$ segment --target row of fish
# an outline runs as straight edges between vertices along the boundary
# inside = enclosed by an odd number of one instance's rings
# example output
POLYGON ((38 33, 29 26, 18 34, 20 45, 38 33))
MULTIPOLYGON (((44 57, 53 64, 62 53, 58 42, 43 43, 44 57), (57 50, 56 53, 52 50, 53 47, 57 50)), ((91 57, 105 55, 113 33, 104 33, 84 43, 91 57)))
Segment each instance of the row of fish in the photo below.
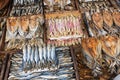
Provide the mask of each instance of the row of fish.
MULTIPOLYGON (((42 14, 43 13, 43 9, 42 6, 41 6, 38 4, 30 6, 17 7, 13 7, 10 13, 10 16, 20 16, 29 15, 40 14, 41 13, 42 14)), ((40 3, 41 5, 43 4, 41 3, 40 3)))
POLYGON ((88 2, 99 1, 105 1, 103 0, 79 0, 79 2, 88 2))
POLYGON ((36 69, 41 69, 41 70, 45 68, 49 68, 48 69, 52 68, 54 68, 52 69, 57 68, 58 64, 57 56, 55 52, 55 46, 46 45, 48 46, 42 45, 44 46, 39 45, 35 44, 37 45, 33 45, 27 44, 29 45, 24 45, 23 48, 23 64, 24 62, 23 66, 24 70, 28 69, 29 70, 33 69, 31 68, 36 69))
POLYGON ((78 38, 82 37, 83 35, 83 33, 81 23, 80 13, 78 12, 77 12, 74 14, 71 13, 67 15, 68 14, 67 13, 63 14, 63 15, 61 14, 57 15, 60 16, 59 15, 62 17, 57 18, 57 16, 56 17, 52 17, 52 14, 50 18, 50 15, 49 18, 47 20, 47 28, 48 26, 47 33, 47 38, 53 42, 57 45, 59 45, 59 43, 61 44, 60 45, 64 44, 65 42, 67 46, 68 44, 69 46, 69 42, 70 44, 73 40, 74 44, 73 42, 74 45, 75 41, 77 41, 76 43, 78 43, 78 41, 76 40, 80 40, 78 38), (66 15, 67 16, 63 16, 65 15, 66 14, 66 15), (55 42, 58 41, 58 43, 55 42), (63 42, 61 43, 60 43, 61 41, 63 42))
POLYGON ((99 0, 93 0, 95 1, 91 0, 84 1, 86 0, 82 1, 78 1, 80 2, 79 6, 80 10, 81 8, 83 11, 88 10, 100 8, 98 9, 104 9, 107 5, 109 8, 110 4, 108 0, 104 1, 106 0, 101 0, 97 1, 99 0))
POLYGON ((39 2, 43 0, 15 0, 13 2, 15 7, 16 6, 21 6, 28 5, 32 5, 37 3, 41 3, 39 2))
POLYGON ((66 46, 77 45, 81 43, 81 38, 69 38, 71 39, 61 40, 48 40, 47 43, 50 44, 54 44, 56 46, 66 46))
POLYGON ((111 73, 116 73, 118 72, 120 68, 119 69, 120 65, 120 55, 119 57, 120 51, 120 38, 116 37, 118 36, 113 35, 113 36, 108 35, 106 36, 102 36, 97 38, 95 37, 88 38, 82 39, 81 44, 82 48, 82 52, 84 56, 85 57, 83 61, 84 61, 84 62, 89 68, 93 70, 94 77, 95 76, 102 74, 102 69, 104 69, 104 66, 108 67, 108 71, 111 73))
POLYGON ((7 40, 14 38, 17 38, 17 36, 21 38, 30 38, 34 37, 35 39, 36 36, 40 36, 39 35, 35 35, 37 31, 38 32, 40 33, 38 34, 42 34, 42 27, 41 27, 44 22, 43 18, 40 14, 38 15, 27 16, 15 17, 11 17, 7 18, 7 40))
POLYGON ((107 9, 101 10, 97 9, 97 11, 93 10, 88 11, 90 12, 85 12, 85 20, 90 37, 91 36, 97 36, 109 34, 115 34, 119 36, 120 34, 120 20, 119 19, 120 15, 120 11, 118 10, 111 10, 107 9))
MULTIPOLYGON (((32 69, 26 72, 22 70, 24 69, 23 66, 24 63, 23 58, 24 54, 23 54, 20 52, 18 52, 14 54, 13 55, 11 58, 11 64, 9 76, 8 80, 15 80, 15 79, 19 80, 23 79, 21 80, 75 80, 75 71, 74 71, 72 58, 70 53, 70 49, 67 47, 58 47, 60 48, 55 48, 55 53, 57 56, 58 61, 59 65, 60 66, 56 69, 52 69, 54 70, 48 68, 40 69, 41 68, 36 69, 32 69)), ((45 62, 44 65, 47 65, 45 62)), ((29 68, 28 66, 27 68, 29 68)))
MULTIPOLYGON (((50 8, 48 8, 49 10, 47 12, 55 11, 56 7, 55 8, 56 4, 58 8, 57 7, 58 11, 60 7, 61 11, 62 10, 66 9, 66 5, 70 5, 71 4, 71 0, 44 0, 44 4, 45 8, 46 6, 50 8)), ((69 6, 68 10, 69 9, 73 9, 73 6, 69 6)), ((45 9, 45 11, 46 11, 46 10, 45 9)))
POLYGON ((29 15, 42 14, 43 13, 42 0, 14 0, 13 3, 14 3, 12 9, 10 13, 10 16, 20 16, 29 15))

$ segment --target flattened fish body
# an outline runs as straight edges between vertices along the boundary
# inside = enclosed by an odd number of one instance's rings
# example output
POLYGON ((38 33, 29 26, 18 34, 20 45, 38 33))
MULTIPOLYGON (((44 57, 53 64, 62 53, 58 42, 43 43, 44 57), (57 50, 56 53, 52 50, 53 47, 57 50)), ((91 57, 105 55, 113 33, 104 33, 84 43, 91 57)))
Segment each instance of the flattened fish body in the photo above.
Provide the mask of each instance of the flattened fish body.
POLYGON ((11 31, 12 33, 16 32, 17 28, 18 30, 18 25, 19 25, 17 17, 11 17, 7 19, 7 30, 11 31))
POLYGON ((99 45, 100 45, 98 40, 95 38, 88 38, 90 39, 86 39, 82 40, 82 46, 85 51, 86 51, 88 56, 92 58, 97 59, 100 57, 98 56, 102 54, 98 52, 101 52, 99 51, 98 50, 99 45))
POLYGON ((22 16, 20 19, 20 26, 23 31, 26 32, 28 31, 29 21, 28 17, 26 16, 22 16))
POLYGON ((102 28, 103 30, 103 19, 101 14, 96 12, 96 13, 93 14, 92 17, 94 23, 95 23, 97 28, 101 30, 102 28))
POLYGON ((115 36, 105 36, 101 38, 102 44, 102 48, 103 50, 108 56, 116 58, 115 57, 120 53, 118 52, 117 52, 118 38, 115 36))
POLYGON ((103 14, 103 19, 106 24, 110 27, 113 25, 113 19, 111 13, 107 11, 104 11, 103 14))

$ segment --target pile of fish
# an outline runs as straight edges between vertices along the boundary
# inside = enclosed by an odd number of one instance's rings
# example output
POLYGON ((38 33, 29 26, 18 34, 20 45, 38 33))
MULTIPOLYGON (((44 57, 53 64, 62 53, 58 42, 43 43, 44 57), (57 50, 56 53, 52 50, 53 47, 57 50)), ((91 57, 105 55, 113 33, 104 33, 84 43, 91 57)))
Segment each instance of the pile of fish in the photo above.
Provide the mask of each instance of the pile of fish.
POLYGON ((7 18, 7 24, 6 22, 7 26, 6 41, 6 42, 9 41, 9 45, 8 43, 9 49, 10 47, 13 48, 17 47, 15 46, 14 45, 20 44, 19 43, 23 42, 27 39, 31 39, 38 40, 35 38, 43 38, 43 29, 42 24, 44 23, 43 16, 42 17, 39 13, 39 15, 24 16, 18 17, 11 17, 7 18), (12 45, 14 46, 12 47, 12 46, 12 45))
POLYGON ((44 46, 39 45, 35 44, 37 45, 33 45, 27 44, 29 45, 24 45, 23 48, 23 69, 26 70, 37 69, 41 69, 41 70, 45 68, 49 68, 47 69, 53 68, 57 68, 58 64, 57 56, 55 52, 55 46, 46 45, 48 46, 42 45, 44 46))
POLYGON ((14 6, 21 6, 28 5, 32 5, 37 3, 41 1, 42 0, 14 0, 14 6))
POLYGON ((120 68, 119 69, 120 65, 120 55, 119 57, 120 51, 120 38, 116 37, 118 36, 112 35, 114 36, 106 35, 108 36, 103 36, 96 38, 95 37, 82 39, 81 44, 82 48, 82 52, 84 56, 85 57, 83 61, 84 61, 84 62, 89 68, 93 70, 94 77, 95 76, 102 74, 102 70, 104 67, 104 66, 108 67, 108 72, 112 73, 116 73, 118 72, 120 68), (104 63, 106 64, 103 64, 104 63))
POLYGON ((119 36, 120 34, 120 19, 119 21, 120 15, 120 11, 118 10, 111 10, 107 9, 101 10, 97 9, 97 11, 93 10, 90 10, 90 12, 88 11, 89 12, 85 12, 85 18, 86 16, 85 20, 90 37, 91 36, 98 36, 102 35, 111 34, 109 35, 115 34, 119 36))
POLYGON ((57 14, 46 15, 47 21, 46 19, 47 23, 47 29, 48 27, 47 32, 47 37, 49 40, 48 42, 56 45, 59 46, 64 45, 62 46, 67 45, 71 45, 78 44, 80 41, 80 39, 83 35, 81 20, 81 16, 79 12, 80 11, 74 11, 72 12, 66 12, 61 14, 55 13, 57 14))
MULTIPOLYGON (((42 69, 38 67, 38 68, 31 69, 30 68, 32 66, 34 66, 34 64, 31 64, 31 66, 30 65, 29 66, 28 64, 26 69, 29 69, 31 70, 27 70, 29 71, 24 71, 24 66, 25 62, 22 60, 24 60, 23 55, 24 57, 24 52, 23 54, 20 52, 18 52, 11 57, 11 64, 9 76, 8 80, 20 79, 24 80, 22 79, 26 80, 30 79, 31 80, 75 80, 75 71, 74 71, 72 58, 70 53, 70 49, 67 47, 60 47, 58 48, 54 48, 55 52, 55 53, 53 54, 58 55, 54 57, 55 60, 54 61, 58 60, 58 68, 54 69, 47 67, 42 69)), ((36 62, 35 57, 38 57, 34 55, 36 54, 34 53, 35 54, 30 56, 33 57, 33 61, 36 62)), ((43 55, 42 57, 44 62, 44 60, 45 60, 43 55)), ((49 56, 46 55, 46 58, 48 59, 47 57, 49 56)), ((44 65, 47 65, 45 62, 44 65)), ((41 54, 45 54, 43 53, 45 52, 41 53, 41 54)), ((38 62, 38 64, 36 63, 38 66, 39 64, 38 62)), ((53 49, 52 46, 51 48, 53 49)), ((48 53, 50 53, 49 51, 48 53)), ((48 61, 50 60, 48 60, 46 60, 48 61)))
POLYGON ((58 11, 59 9, 62 10, 73 10, 72 0, 44 0, 45 12, 58 11))
POLYGON ((43 13, 42 2, 42 0, 14 0, 13 2, 13 6, 11 11, 10 16, 17 16, 30 15, 43 13))
POLYGON ((79 4, 80 2, 79 7, 83 12, 85 11, 86 12, 88 10, 95 9, 100 8, 98 9, 103 9, 107 6, 110 6, 111 5, 108 0, 86 0, 82 1, 84 0, 79 0, 79 4))

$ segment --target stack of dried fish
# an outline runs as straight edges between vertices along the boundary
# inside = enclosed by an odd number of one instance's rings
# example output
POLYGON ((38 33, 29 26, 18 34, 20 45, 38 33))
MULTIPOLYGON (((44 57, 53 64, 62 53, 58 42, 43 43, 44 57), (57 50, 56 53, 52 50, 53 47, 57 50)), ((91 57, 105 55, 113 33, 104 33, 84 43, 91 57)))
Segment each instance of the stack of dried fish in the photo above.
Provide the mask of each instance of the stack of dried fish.
POLYGON ((13 45, 15 48, 16 46, 14 46, 13 44, 15 44, 18 43, 19 41, 20 43, 23 42, 25 39, 30 39, 33 38, 34 40, 35 38, 43 38, 43 28, 42 27, 43 22, 45 21, 43 20, 43 16, 39 14, 39 15, 31 15, 31 16, 21 16, 21 17, 9 17, 9 18, 7 18, 7 33, 6 34, 8 35, 6 36, 6 41, 9 41, 9 48, 10 48, 10 46, 11 46, 12 49, 12 45, 13 45), (17 41, 16 39, 18 39, 17 41), (12 45, 10 45, 11 43, 12 45))
POLYGON ((18 16, 27 15, 31 15, 36 14, 43 13, 42 2, 42 0, 14 0, 13 3, 14 3, 13 6, 12 10, 10 14, 10 16, 18 16))
POLYGON ((73 4, 71 3, 75 3, 71 1, 73 0, 44 0, 45 12, 58 11, 59 9, 62 10, 73 10, 74 8, 73 4))
POLYGON ((106 5, 109 6, 111 5, 108 0, 83 0, 85 1, 81 0, 82 1, 79 0, 79 4, 80 2, 79 7, 79 8, 84 11, 91 10, 91 9, 95 9, 99 8, 100 9, 104 9, 106 5))
POLYGON ((91 10, 91 12, 85 12, 86 20, 85 21, 87 25, 88 31, 90 36, 97 36, 109 34, 115 34, 119 36, 120 34, 119 35, 120 31, 120 26, 119 28, 120 24, 119 26, 120 20, 119 21, 120 13, 119 11, 114 11, 112 12, 108 9, 104 9, 106 10, 100 11, 98 8, 97 11, 91 10))
POLYGON ((66 12, 61 14, 55 13, 57 14, 46 15, 47 21, 47 28, 48 26, 47 33, 47 38, 51 41, 49 42, 58 46, 59 46, 63 45, 62 46, 66 45, 64 46, 78 44, 80 42, 80 38, 83 36, 82 27, 81 20, 81 16, 79 12, 80 11, 75 11, 71 12, 66 12))
MULTIPOLYGON (((10 72, 8 80, 20 79, 24 80, 22 79, 26 80, 24 79, 40 80, 50 80, 48 79, 52 80, 50 79, 55 80, 75 80, 75 73, 73 67, 73 63, 72 59, 70 55, 70 49, 67 47, 59 47, 61 48, 56 48, 55 54, 58 56, 56 56, 57 58, 54 57, 55 61, 54 59, 55 62, 58 58, 59 67, 55 69, 47 68, 49 67, 42 69, 38 67, 38 70, 37 68, 33 69, 30 70, 26 72, 24 71, 23 70, 24 64, 23 66, 24 62, 23 60, 24 58, 22 57, 26 55, 23 54, 22 56, 22 53, 18 52, 20 53, 13 54, 13 56, 11 58, 11 65, 10 72)), ((33 60, 37 65, 39 65, 39 62, 38 64, 36 63, 36 59, 34 59, 38 56, 37 55, 35 56, 35 54, 30 56, 32 57, 31 60, 33 57, 33 60)), ((28 64, 26 69, 30 69, 31 68, 29 67, 34 66, 34 64, 30 64, 32 65, 30 66, 28 64)), ((44 59, 45 55, 42 55, 43 60, 44 62, 44 59)), ((48 59, 48 55, 46 55, 46 59, 48 59)), ((45 65, 47 65, 45 61, 44 64, 45 65)), ((52 50, 48 50, 50 51, 52 50)), ((51 52, 47 52, 49 53, 51 52)), ((41 54, 41 51, 40 52, 41 54)))
POLYGON ((120 65, 120 55, 119 57, 120 51, 120 38, 116 37, 118 36, 113 36, 107 35, 109 36, 103 36, 99 38, 100 39, 94 37, 90 38, 83 39, 81 43, 82 48, 82 52, 85 57, 85 60, 83 60, 86 65, 91 69, 93 69, 94 76, 98 76, 97 75, 102 73, 102 68, 104 68, 104 66, 108 67, 108 71, 110 71, 112 73, 117 73, 120 68, 119 69, 120 65), (103 64, 104 63, 106 64, 103 64))

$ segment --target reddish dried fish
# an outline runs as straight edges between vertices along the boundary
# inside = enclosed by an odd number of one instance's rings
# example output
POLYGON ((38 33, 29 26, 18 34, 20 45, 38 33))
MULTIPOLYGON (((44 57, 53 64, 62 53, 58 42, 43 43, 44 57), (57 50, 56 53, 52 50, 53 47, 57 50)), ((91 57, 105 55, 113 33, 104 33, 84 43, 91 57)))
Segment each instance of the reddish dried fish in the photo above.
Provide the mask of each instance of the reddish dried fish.
POLYGON ((28 33, 29 22, 29 18, 26 16, 22 16, 21 18, 20 16, 19 22, 20 26, 19 24, 19 34, 22 36, 26 36, 28 33))
POLYGON ((120 12, 116 11, 114 11, 112 15, 113 17, 113 19, 116 25, 120 27, 120 12))
POLYGON ((102 44, 101 46, 101 41, 93 37, 94 38, 90 38, 82 39, 81 45, 82 47, 82 52, 85 57, 86 60, 85 63, 90 69, 93 69, 93 72, 94 76, 98 76, 96 75, 101 74, 101 71, 100 66, 103 66, 101 65, 102 61, 102 57, 101 50, 102 44))
POLYGON ((9 17, 7 20, 7 30, 9 34, 9 36, 16 36, 18 27, 19 26, 18 19, 17 17, 9 17))
POLYGON ((97 12, 93 14, 92 17, 94 24, 95 22, 96 27, 98 30, 102 30, 103 28, 103 18, 101 14, 102 13, 97 12))
POLYGON ((111 73, 116 72, 115 66, 118 65, 116 66, 120 65, 120 60, 117 58, 120 52, 120 47, 119 49, 120 42, 119 38, 116 36, 108 36, 110 35, 101 37, 102 45, 102 49, 106 55, 108 57, 105 57, 105 58, 108 63, 111 73))
POLYGON ((109 11, 105 10, 104 12, 103 10, 103 18, 104 22, 109 26, 107 27, 112 27, 113 23, 113 20, 112 15, 109 11))

